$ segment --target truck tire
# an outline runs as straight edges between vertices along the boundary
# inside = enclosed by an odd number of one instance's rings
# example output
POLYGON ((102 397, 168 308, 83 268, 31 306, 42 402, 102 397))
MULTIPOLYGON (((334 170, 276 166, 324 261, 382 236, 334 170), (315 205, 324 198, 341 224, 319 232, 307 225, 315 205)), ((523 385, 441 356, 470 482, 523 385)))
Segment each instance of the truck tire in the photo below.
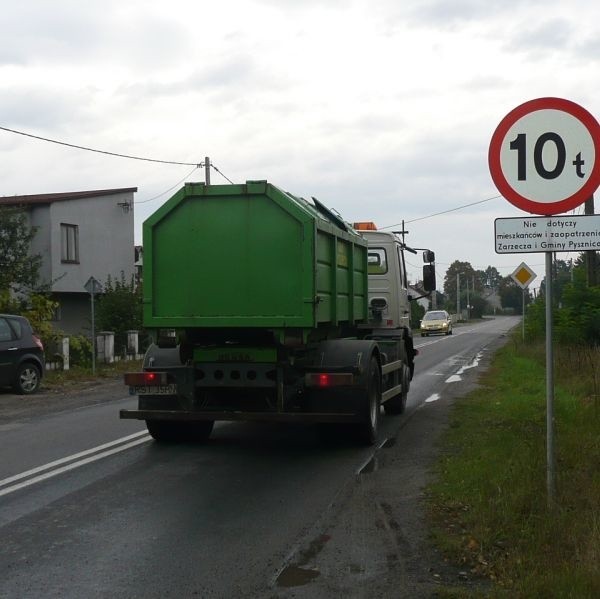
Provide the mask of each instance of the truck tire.
POLYGON ((411 377, 409 367, 403 365, 403 372, 402 389, 401 393, 386 401, 383 405, 386 414, 391 415, 396 415, 404 413, 406 406, 407 398, 408 394, 410 377, 411 377))
POLYGON ((373 445, 377 440, 379 424, 379 417, 381 401, 381 379, 379 365, 376 358, 372 355, 367 374, 366 385, 363 391, 363 397, 361 403, 361 411, 362 421, 356 425, 356 436, 358 441, 367 445, 373 445))
POLYGON ((214 421, 183 422, 159 420, 146 420, 146 423, 148 431, 155 441, 162 443, 193 442, 199 443, 204 442, 209 438, 214 426, 214 421))

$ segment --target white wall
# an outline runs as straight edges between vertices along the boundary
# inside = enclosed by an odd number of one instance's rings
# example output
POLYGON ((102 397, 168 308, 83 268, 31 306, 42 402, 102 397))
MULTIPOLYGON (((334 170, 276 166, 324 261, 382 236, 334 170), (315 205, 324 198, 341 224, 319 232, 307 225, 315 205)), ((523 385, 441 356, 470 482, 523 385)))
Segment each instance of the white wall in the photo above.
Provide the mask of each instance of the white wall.
POLYGON ((54 281, 52 288, 54 292, 82 292, 89 277, 93 276, 103 284, 109 275, 114 279, 119 279, 123 270, 128 283, 134 272, 134 229, 133 192, 119 194, 80 199, 58 201, 50 204, 50 217, 51 227, 49 244, 50 248, 51 276, 54 281), (78 225, 79 264, 74 264, 61 262, 61 223, 78 225), (126 212, 119 203, 129 203, 130 208, 126 212))

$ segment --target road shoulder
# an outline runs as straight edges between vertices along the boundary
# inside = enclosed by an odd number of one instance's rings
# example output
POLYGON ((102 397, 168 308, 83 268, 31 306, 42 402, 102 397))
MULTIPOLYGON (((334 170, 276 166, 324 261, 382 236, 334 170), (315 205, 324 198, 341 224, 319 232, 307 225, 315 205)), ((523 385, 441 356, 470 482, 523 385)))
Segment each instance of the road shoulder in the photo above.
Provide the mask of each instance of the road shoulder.
POLYGON ((468 369, 462 376, 460 382, 448 384, 442 397, 429 403, 425 403, 411 415, 403 420, 394 438, 388 439, 354 478, 350 481, 286 563, 274 583, 276 594, 269 597, 315 599, 339 596, 364 599, 390 597, 418 599, 435 596, 442 588, 478 589, 485 581, 474 579, 460 568, 448 563, 430 541, 426 519, 426 487, 433 477, 432 468, 441 455, 439 440, 449 421, 452 406, 470 392, 478 388, 479 376, 488 366, 495 350, 507 341, 502 336, 482 353, 478 368, 468 369))

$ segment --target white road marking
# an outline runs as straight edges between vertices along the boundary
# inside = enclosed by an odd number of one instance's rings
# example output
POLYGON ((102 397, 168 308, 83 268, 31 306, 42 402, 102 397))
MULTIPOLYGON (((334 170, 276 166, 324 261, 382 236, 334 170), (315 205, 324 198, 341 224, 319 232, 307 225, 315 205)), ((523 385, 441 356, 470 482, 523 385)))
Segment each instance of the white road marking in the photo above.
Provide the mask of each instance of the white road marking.
POLYGON ((441 396, 437 393, 432 395, 424 401, 426 402, 424 403, 429 403, 434 402, 439 400, 441 396))
POLYGON ((126 450, 132 447, 148 442, 151 438, 145 430, 81 452, 80 452, 35 468, 0 481, 0 487, 6 487, 0 491, 0 497, 68 471, 126 450), (10 484, 24 479, 28 480, 7 487, 10 484), (30 479, 29 477, 41 472, 46 472, 30 479), (56 468, 62 464, 68 464, 62 467, 56 468), (84 459, 79 459, 85 456, 91 456, 84 459), (111 448, 107 451, 102 451, 111 448))
POLYGON ((470 363, 463 366, 454 374, 449 377, 445 382, 448 383, 458 382, 462 380, 461 376, 465 371, 478 366, 482 356, 484 352, 479 352, 475 357, 470 363))

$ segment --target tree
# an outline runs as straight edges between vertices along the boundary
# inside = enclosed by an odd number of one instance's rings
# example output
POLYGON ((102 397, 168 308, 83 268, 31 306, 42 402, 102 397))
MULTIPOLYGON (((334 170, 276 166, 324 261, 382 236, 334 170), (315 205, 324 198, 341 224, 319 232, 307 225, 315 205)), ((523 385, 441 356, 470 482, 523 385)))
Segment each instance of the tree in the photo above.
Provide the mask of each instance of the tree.
POLYGON ((49 297, 49 284, 39 284, 39 274, 42 258, 39 254, 30 255, 30 244, 36 233, 36 228, 28 226, 26 214, 21 207, 7 206, 0 206, 0 311, 27 317, 36 333, 40 336, 47 347, 56 335, 50 321, 58 304, 49 297))
POLYGON ((459 279, 460 291, 466 291, 467 282, 470 288, 472 288, 476 275, 475 271, 469 262, 463 262, 456 260, 448 268, 444 280, 444 291, 450 303, 456 298, 457 292, 457 274, 459 279))
POLYGON ((121 273, 121 279, 115 281, 109 276, 104 287, 104 293, 99 297, 97 307, 97 321, 99 329, 115 332, 115 352, 119 353, 127 347, 127 330, 142 330, 142 298, 141 287, 135 285, 133 278, 129 284, 125 279, 124 273, 121 273))
MULTIPOLYGON (((522 288, 518 286, 510 276, 508 277, 504 277, 500 282, 499 293, 501 304, 504 309, 513 309, 515 313, 522 314, 523 304, 523 292, 522 288)), ((529 290, 525 290, 525 305, 529 304, 531 300, 531 296, 529 290)))
POLYGON ((11 290, 18 293, 28 293, 34 290, 39 290, 38 282, 41 263, 41 258, 40 254, 30 255, 30 244, 36 232, 35 228, 28 226, 26 213, 20 207, 0 206, 0 292, 6 294, 11 290))
MULTIPOLYGON (((557 259, 553 261, 552 291, 553 299, 553 304, 558 304, 563 294, 563 289, 572 282, 573 274, 573 265, 572 261, 566 262, 568 261, 557 259)), ((545 276, 540 286, 540 292, 545 294, 546 284, 545 276)))
POLYGON ((410 321, 411 327, 416 328, 418 327, 420 322, 422 318, 425 313, 425 308, 420 305, 418 301, 410 301, 410 321))
POLYGON ((477 271, 483 273, 483 286, 487 288, 498 289, 501 281, 502 280, 502 276, 496 268, 490 265, 483 271, 477 271))

